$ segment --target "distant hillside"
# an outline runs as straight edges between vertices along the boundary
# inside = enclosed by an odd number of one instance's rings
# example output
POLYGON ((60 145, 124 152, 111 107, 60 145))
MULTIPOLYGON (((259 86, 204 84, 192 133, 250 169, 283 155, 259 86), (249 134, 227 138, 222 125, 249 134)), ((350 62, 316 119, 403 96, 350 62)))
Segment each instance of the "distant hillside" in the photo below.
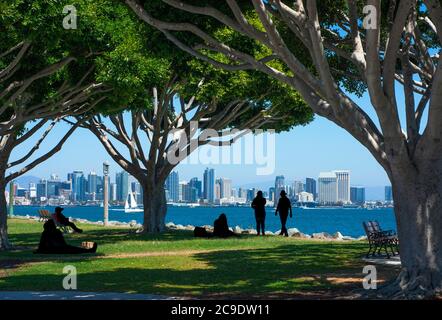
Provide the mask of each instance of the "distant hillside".
POLYGON ((30 183, 38 183, 40 180, 40 178, 35 176, 31 176, 30 175, 26 176, 22 176, 16 179, 15 181, 19 186, 23 188, 27 188, 28 187, 30 183))

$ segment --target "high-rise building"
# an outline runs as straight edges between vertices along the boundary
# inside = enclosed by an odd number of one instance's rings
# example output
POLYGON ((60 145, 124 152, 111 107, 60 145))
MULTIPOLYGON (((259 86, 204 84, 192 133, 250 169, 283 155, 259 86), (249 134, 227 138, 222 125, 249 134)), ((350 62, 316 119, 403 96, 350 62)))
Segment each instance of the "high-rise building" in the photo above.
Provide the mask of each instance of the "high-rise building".
POLYGON ((321 172, 318 179, 318 202, 322 204, 336 204, 338 201, 338 185, 336 173, 332 172, 321 172))
POLYGON ((252 188, 247 190, 247 202, 252 202, 253 200, 256 196, 258 190, 256 188, 252 188))
POLYGON ((293 190, 292 192, 294 197, 296 197, 299 193, 304 191, 304 183, 301 181, 296 181, 295 179, 292 186, 293 190))
POLYGON ((203 182, 204 186, 203 194, 204 198, 205 199, 210 203, 214 203, 215 197, 215 169, 212 169, 206 168, 204 172, 203 182))
POLYGON ((97 174, 94 172, 90 172, 88 176, 88 181, 87 179, 88 184, 87 193, 88 191, 90 201, 91 200, 94 201, 96 200, 97 192, 97 174))
POLYGON ((393 197, 392 188, 391 186, 385 186, 385 201, 387 202, 391 202, 393 201, 393 197))
POLYGON ((215 196, 214 194, 215 199, 221 199, 221 184, 220 179, 216 179, 215 182, 215 196))
POLYGON ((338 202, 344 203, 345 204, 350 203, 350 171, 346 170, 335 170, 334 173, 335 173, 337 178, 338 192, 338 202))
POLYGON ((230 198, 232 195, 232 180, 227 178, 220 178, 216 180, 219 182, 220 190, 220 199, 223 198, 230 198))
POLYGON ((283 175, 279 176, 276 176, 275 181, 275 205, 276 207, 279 200, 280 196, 280 192, 284 189, 285 183, 285 179, 283 175))
POLYGON ((270 187, 269 190, 269 199, 270 201, 274 201, 275 197, 275 189, 274 187, 270 187))
POLYGON ((40 201, 43 199, 41 198, 47 198, 47 180, 41 180, 39 181, 41 182, 37 183, 36 188, 37 196, 37 200, 40 201))
POLYGON ((172 171, 174 172, 171 172, 166 180, 166 188, 169 192, 169 201, 175 202, 179 202, 180 200, 180 190, 179 179, 179 175, 177 171, 172 171))
POLYGON ((115 183, 111 183, 110 186, 110 191, 109 196, 110 196, 109 200, 113 202, 113 201, 117 201, 117 184, 115 183))
POLYGON ((121 171, 123 172, 116 173, 116 185, 117 201, 123 202, 126 201, 129 189, 129 174, 125 171, 121 171))
POLYGON ((305 187, 306 185, 305 190, 307 192, 313 194, 314 199, 316 199, 316 180, 312 178, 306 178, 305 187))
POLYGON ((359 186, 352 186, 350 189, 350 194, 351 202, 355 204, 364 204, 365 202, 365 187, 359 186))
POLYGON ((189 181, 189 184, 191 188, 195 188, 197 191, 197 198, 201 198, 202 196, 202 183, 196 176, 189 181))
MULTIPOLYGON (((80 202, 85 200, 86 190, 86 184, 87 182, 84 176, 83 171, 78 170, 73 172, 73 173, 69 175, 69 178, 71 178, 72 190, 72 199, 74 202, 78 201, 80 202)), ((49 188, 48 191, 49 193, 49 188)))

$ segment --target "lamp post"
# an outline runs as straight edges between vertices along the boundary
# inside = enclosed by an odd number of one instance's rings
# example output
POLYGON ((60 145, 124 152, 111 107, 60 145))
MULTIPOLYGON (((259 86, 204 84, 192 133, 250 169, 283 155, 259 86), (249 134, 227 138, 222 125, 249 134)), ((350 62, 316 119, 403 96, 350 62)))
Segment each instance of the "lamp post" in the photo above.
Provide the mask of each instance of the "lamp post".
POLYGON ((106 160, 104 163, 103 161, 104 186, 104 190, 103 194, 104 198, 104 206, 103 204, 104 210, 104 226, 107 226, 108 224, 109 211, 108 210, 109 205, 108 200, 109 199, 108 192, 109 183, 108 185, 109 165, 109 164, 106 160))

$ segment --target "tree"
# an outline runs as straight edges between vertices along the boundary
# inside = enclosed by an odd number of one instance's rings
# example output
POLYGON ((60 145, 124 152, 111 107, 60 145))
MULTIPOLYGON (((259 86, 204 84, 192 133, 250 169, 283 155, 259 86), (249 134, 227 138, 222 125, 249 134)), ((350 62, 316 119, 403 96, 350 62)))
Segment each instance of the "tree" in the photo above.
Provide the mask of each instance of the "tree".
POLYGON ((386 171, 392 184, 401 254, 402 270, 396 282, 387 288, 385 292, 394 296, 419 297, 432 295, 442 289, 442 182, 442 78, 442 66, 439 53, 442 34, 442 5, 437 0, 369 1, 346 0, 334 1, 298 0, 288 3, 280 0, 222 1, 186 1, 168 0, 140 3, 133 0, 125 0, 138 17, 163 32, 169 40, 188 53, 213 65, 227 70, 250 69, 258 70, 285 83, 298 91, 316 114, 327 118, 346 130, 368 150, 386 171), (258 56, 220 38, 216 31, 226 28, 246 40, 265 46, 270 51, 267 56, 258 56), (373 119, 350 96, 351 92, 359 94, 367 92, 377 117, 373 119), (400 111, 404 109, 406 130, 401 130, 400 111), (283 64, 283 68, 271 64, 275 59, 283 64), (425 124, 424 112, 428 112, 428 120, 425 124), (401 96, 395 91, 399 88, 403 89, 401 96))
POLYGON ((60 150, 62 146, 77 128, 92 115, 98 112, 114 112, 126 104, 137 99, 144 99, 139 83, 149 76, 153 78, 148 67, 161 65, 159 60, 145 59, 138 51, 145 45, 130 35, 134 31, 126 26, 131 21, 138 21, 127 14, 127 9, 124 5, 115 6, 115 1, 101 0, 99 4, 88 1, 76 1, 75 6, 79 21, 76 29, 65 29, 62 22, 66 16, 63 9, 71 2, 63 0, 45 1, 13 0, 0 3, 0 27, 2 31, 0 35, 0 250, 11 248, 7 235, 7 215, 5 191, 7 183, 35 167, 60 150), (54 127, 62 121, 68 121, 73 116, 80 118, 79 122, 73 124, 53 147, 41 155, 36 154, 54 127), (35 144, 19 159, 11 159, 12 151, 22 147, 24 142, 34 138, 35 144), (127 59, 135 60, 139 69, 128 71, 127 59), (122 80, 117 83, 111 81, 118 75, 109 75, 110 68, 118 73, 122 80))
POLYGON ((153 108, 143 107, 133 108, 130 112, 130 120, 122 113, 109 115, 111 125, 107 125, 102 116, 95 116, 84 125, 97 137, 111 157, 125 170, 135 177, 142 187, 144 211, 143 232, 158 233, 164 230, 167 209, 164 185, 168 176, 177 165, 200 146, 208 144, 217 146, 231 144, 251 130, 261 128, 277 119, 277 109, 274 105, 266 109, 256 106, 257 101, 234 99, 224 104, 213 99, 208 102, 196 100, 197 93, 186 102, 184 97, 178 93, 179 84, 173 78, 159 90, 153 87, 153 108), (124 146, 129 155, 129 158, 123 156, 121 151, 111 139, 124 146), (233 131, 229 127, 235 120, 233 119, 246 118, 233 131), (179 101, 179 107, 174 103, 174 99, 179 101))

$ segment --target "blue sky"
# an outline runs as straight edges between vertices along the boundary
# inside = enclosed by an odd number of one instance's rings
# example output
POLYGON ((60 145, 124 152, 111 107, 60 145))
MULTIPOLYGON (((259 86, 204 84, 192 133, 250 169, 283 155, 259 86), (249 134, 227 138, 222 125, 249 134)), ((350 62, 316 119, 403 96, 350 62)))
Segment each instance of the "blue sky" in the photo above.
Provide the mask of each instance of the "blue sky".
MULTIPOLYGON (((379 194, 382 187, 390 184, 387 176, 382 168, 365 148, 343 129, 331 122, 321 117, 316 117, 312 123, 303 127, 297 127, 288 132, 276 135, 275 171, 272 175, 256 176, 256 165, 210 165, 216 169, 217 177, 227 177, 232 179, 235 186, 250 186, 255 184, 259 187, 271 184, 276 175, 284 175, 288 181, 310 177, 318 177, 320 171, 325 171, 339 169, 346 169, 351 171, 351 185, 361 185, 371 188, 378 188, 377 193, 379 194)), ((86 130, 80 128, 64 146, 60 152, 27 174, 39 177, 47 177, 54 172, 64 179, 69 171, 82 170, 86 173, 93 171, 101 174, 103 160, 111 163, 111 176, 121 169, 107 154, 96 138, 86 130)), ((187 180, 195 176, 202 178, 203 171, 206 166, 201 164, 184 164, 177 167, 180 175, 180 180, 187 180)), ((49 136, 46 144, 42 151, 47 150, 50 145, 54 145, 59 138, 67 129, 69 125, 61 124, 49 136)), ((359 99, 353 98, 373 117, 374 112, 366 95, 359 99)), ((12 156, 15 158, 24 153, 33 141, 29 141, 12 156)), ((400 104, 402 92, 396 87, 400 104)), ((401 111, 401 122, 405 115, 401 111)))

